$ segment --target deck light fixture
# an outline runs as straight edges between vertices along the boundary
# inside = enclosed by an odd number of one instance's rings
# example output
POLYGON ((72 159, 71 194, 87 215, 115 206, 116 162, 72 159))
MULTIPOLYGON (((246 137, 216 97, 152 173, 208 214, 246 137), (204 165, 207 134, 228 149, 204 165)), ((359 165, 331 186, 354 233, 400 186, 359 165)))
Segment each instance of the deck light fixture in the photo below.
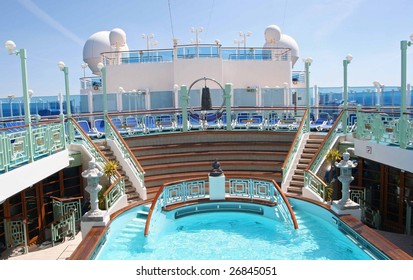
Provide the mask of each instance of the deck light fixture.
POLYGON ((243 33, 244 32, 239 32, 239 36, 243 39, 241 41, 244 45, 244 54, 246 57, 246 37, 250 37, 252 33, 253 32, 249 32, 250 31, 243 33))
POLYGON ((97 68, 100 70, 101 74, 102 89, 103 97, 103 111, 105 122, 105 137, 109 137, 110 134, 108 124, 106 123, 108 111, 107 93, 106 84, 106 69, 105 65, 101 62, 100 61, 97 65, 97 68))
POLYGON ((27 70, 27 66, 26 62, 27 58, 26 50, 24 49, 16 50, 16 45, 13 41, 9 40, 5 42, 5 47, 9 55, 15 54, 20 56, 21 62, 22 85, 23 91, 24 113, 24 119, 27 126, 28 140, 29 145, 28 146, 28 156, 30 162, 34 161, 34 154, 32 144, 33 143, 32 138, 32 128, 30 110, 30 100, 28 86, 27 70))
POLYGON ((146 40, 147 50, 148 52, 150 49, 150 48, 158 44, 158 42, 156 40, 151 43, 150 40, 155 38, 153 37, 155 37, 153 33, 147 34, 143 33, 142 36, 142 38, 146 40))
POLYGON ((195 33, 196 37, 195 42, 191 39, 191 43, 195 43, 196 45, 196 57, 199 57, 199 45, 201 41, 200 41, 199 37, 199 33, 201 33, 205 30, 204 29, 203 27, 197 28, 192 27, 191 30, 192 33, 195 33))
POLYGON ((314 60, 310 57, 308 57, 303 60, 305 64, 306 82, 306 95, 307 111, 306 130, 308 133, 310 130, 310 92, 309 73, 309 69, 313 61, 314 60))
POLYGON ((350 54, 348 54, 343 61, 343 76, 344 74, 343 81, 343 96, 344 104, 343 102, 344 115, 342 119, 342 127, 344 128, 347 124, 347 119, 348 111, 347 113, 348 105, 348 82, 347 73, 348 63, 349 65, 353 58, 354 57, 350 54))
POLYGON ((400 42, 401 56, 401 93, 400 116, 399 129, 400 133, 399 138, 400 148, 406 148, 408 143, 407 122, 406 108, 407 74, 407 47, 412 45, 413 38, 413 34, 410 34, 410 41, 404 40, 400 42))
POLYGON ((377 104, 375 105, 380 106, 381 104, 381 96, 383 92, 384 84, 383 86, 380 82, 376 81, 373 81, 373 85, 374 85, 377 91, 377 104))
MULTIPOLYGON (((72 117, 71 110, 70 93, 69 88, 69 76, 68 78, 69 73, 69 69, 62 60, 57 63, 59 69, 64 73, 65 85, 66 108, 66 115, 69 120, 71 117, 72 117)), ((71 126, 71 122, 69 121, 68 124, 69 130, 68 128, 69 134, 68 132, 68 137, 70 144, 74 139, 74 135, 72 132, 71 126)))

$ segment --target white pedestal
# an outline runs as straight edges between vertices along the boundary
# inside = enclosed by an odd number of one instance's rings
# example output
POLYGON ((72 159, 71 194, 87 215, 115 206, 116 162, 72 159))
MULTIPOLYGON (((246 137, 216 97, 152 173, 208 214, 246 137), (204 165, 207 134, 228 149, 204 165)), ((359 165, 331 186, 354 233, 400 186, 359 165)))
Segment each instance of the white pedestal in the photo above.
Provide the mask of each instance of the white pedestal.
POLYGON ((92 212, 92 211, 87 212, 81 219, 81 225, 82 239, 84 239, 91 228, 95 226, 106 226, 110 220, 110 215, 105 211, 99 210, 99 212, 97 211, 92 212))
POLYGON ((360 220, 361 220, 361 210, 360 205, 350 200, 347 200, 345 204, 339 203, 342 201, 338 201, 336 200, 331 204, 331 208, 334 212, 338 214, 338 215, 349 214, 360 220))
POLYGON ((217 177, 209 176, 209 186, 210 200, 225 200, 225 175, 222 175, 217 177))

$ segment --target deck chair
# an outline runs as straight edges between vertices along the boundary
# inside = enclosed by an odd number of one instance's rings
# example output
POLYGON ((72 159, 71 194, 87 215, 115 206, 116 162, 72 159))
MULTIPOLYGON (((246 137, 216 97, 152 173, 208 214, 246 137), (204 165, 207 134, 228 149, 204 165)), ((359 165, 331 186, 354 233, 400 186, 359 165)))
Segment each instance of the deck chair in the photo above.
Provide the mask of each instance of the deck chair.
POLYGON ((194 114, 190 113, 189 115, 188 113, 189 127, 191 129, 201 129, 202 127, 200 119, 198 114, 194 114))
POLYGON ((126 126, 122 123, 121 119, 116 117, 117 118, 111 118, 112 122, 114 125, 116 129, 121 135, 128 134, 129 134, 129 132, 126 126))
MULTIPOLYGON (((86 134, 87 135, 92 138, 99 138, 103 135, 96 130, 97 129, 92 129, 90 126, 88 121, 84 120, 79 120, 78 123, 81 128, 86 134)), ((79 134, 75 134, 75 137, 79 138, 80 136, 79 134)))
POLYGON ((132 116, 127 116, 125 120, 127 127, 128 130, 130 135, 143 132, 143 128, 141 124, 139 124, 136 117, 132 116))
POLYGON ((95 119, 94 122, 94 129, 101 135, 100 137, 104 136, 105 134, 105 123, 104 119, 95 119))
POLYGON ((157 126, 159 126, 161 130, 171 131, 176 129, 177 126, 175 121, 172 117, 171 115, 162 115, 159 117, 159 121, 157 122, 157 126))
POLYGON ((149 115, 145 115, 143 118, 144 132, 147 133, 160 131, 161 129, 159 125, 157 125, 157 123, 154 117, 155 116, 149 115))

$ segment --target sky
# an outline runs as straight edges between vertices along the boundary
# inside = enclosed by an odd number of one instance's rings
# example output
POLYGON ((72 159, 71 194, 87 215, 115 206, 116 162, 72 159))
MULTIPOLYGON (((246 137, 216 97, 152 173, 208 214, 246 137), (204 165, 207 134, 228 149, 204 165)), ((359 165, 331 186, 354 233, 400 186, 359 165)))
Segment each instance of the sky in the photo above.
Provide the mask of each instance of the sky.
MULTIPOLYGON (((198 34, 202 43, 214 43, 214 39, 219 39, 224 47, 235 47, 234 39, 240 40, 239 32, 252 34, 246 40, 247 47, 262 47, 264 43, 264 31, 268 25, 278 25, 281 31, 295 39, 299 47, 299 59, 293 70, 304 71, 303 58, 311 57, 313 62, 310 68, 310 86, 316 85, 320 87, 339 87, 343 85, 343 61, 348 53, 354 57, 348 68, 348 86, 373 86, 372 81, 378 81, 386 86, 400 86, 401 66, 400 41, 409 39, 413 31, 413 0, 249 0, 153 0, 149 1, 137 0, 0 0, 1 15, 0 20, 0 38, 3 44, 8 40, 14 41, 18 49, 25 49, 27 53, 28 88, 34 91, 34 96, 55 96, 65 92, 64 75, 57 65, 62 60, 69 69, 70 93, 77 95, 80 91, 79 78, 83 77, 83 47, 87 39, 96 32, 120 28, 125 31, 128 46, 130 50, 146 49, 147 40, 142 38, 142 33, 148 34, 153 33, 158 44, 155 48, 172 48, 172 37, 179 38, 179 44, 188 44, 195 36, 190 27, 204 28, 204 32, 198 34)), ((5 47, 0 53, 0 99, 9 95, 22 96, 22 87, 20 58, 15 55, 8 55, 5 47)), ((413 46, 408 48, 407 63, 408 83, 413 84, 413 46)), ((86 76, 92 76, 91 70, 87 69, 86 76)))

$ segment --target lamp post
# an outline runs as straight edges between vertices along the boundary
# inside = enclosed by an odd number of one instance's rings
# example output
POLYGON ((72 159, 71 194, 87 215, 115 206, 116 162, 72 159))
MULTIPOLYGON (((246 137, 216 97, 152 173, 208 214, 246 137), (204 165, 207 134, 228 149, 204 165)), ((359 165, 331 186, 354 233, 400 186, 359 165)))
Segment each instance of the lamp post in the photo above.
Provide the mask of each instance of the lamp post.
POLYGON ((242 41, 244 45, 244 54, 246 57, 246 37, 252 36, 251 35, 252 33, 248 31, 249 32, 242 33, 244 32, 239 32, 239 35, 242 39, 243 37, 242 41))
POLYGON ((348 81, 347 75, 347 71, 348 65, 352 60, 353 58, 351 54, 348 54, 343 61, 343 76, 344 74, 343 81, 343 99, 344 101, 343 106, 344 112, 342 120, 342 127, 344 132, 346 133, 347 131, 347 126, 348 106, 348 90, 347 79, 348 81))
POLYGON ((309 74, 309 70, 311 63, 312 65, 313 59, 310 57, 309 57, 305 59, 304 58, 306 77, 306 95, 307 111, 306 130, 308 132, 310 132, 310 91, 309 74))
POLYGON ((411 46, 413 39, 413 33, 410 37, 410 41, 404 40, 400 42, 401 54, 401 95, 400 116, 400 120, 399 124, 400 136, 399 142, 401 148, 406 148, 408 143, 407 124, 406 105, 406 99, 407 77, 407 47, 411 46))
POLYGON ((87 66, 88 68, 88 63, 83 63, 82 62, 81 67, 83 70, 83 89, 86 89, 86 84, 85 73, 87 66))
POLYGON ((375 87, 377 91, 377 101, 376 106, 381 106, 381 99, 383 92, 384 85, 383 85, 379 82, 378 81, 374 81, 373 84, 375 87))
POLYGON ((242 42, 242 40, 240 40, 234 39, 234 44, 238 45, 237 46, 237 57, 239 60, 240 52, 240 45, 242 42))
POLYGON ((12 102, 15 97, 14 93, 13 95, 8 95, 9 102, 10 114, 10 115, 8 116, 13 117, 13 113, 12 102))
POLYGON ((70 144, 73 140, 74 138, 73 130, 71 128, 71 123, 70 119, 72 118, 71 110, 69 84, 69 80, 68 76, 69 72, 69 68, 67 67, 63 61, 59 61, 58 63, 58 67, 62 72, 63 70, 65 81, 65 86, 66 106, 66 113, 68 121, 68 139, 70 144))
POLYGON ((143 33, 142 36, 142 38, 146 40, 147 50, 149 53, 150 48, 156 45, 158 45, 156 44, 159 42, 155 41, 151 43, 150 40, 155 38, 153 37, 155 37, 153 33, 147 34, 143 33))
POLYGON ((103 111, 105 123, 105 137, 109 137, 109 130, 107 122, 108 107, 107 98, 106 79, 106 69, 105 65, 101 62, 97 64, 98 69, 101 71, 102 86, 103 100, 103 111))
POLYGON ((22 83, 23 89, 24 113, 25 124, 27 125, 28 141, 28 154, 29 160, 31 163, 34 159, 32 135, 32 130, 30 110, 30 103, 28 87, 27 66, 26 62, 27 58, 26 50, 24 49, 16 50, 16 45, 13 41, 9 40, 5 42, 5 47, 10 55, 15 54, 20 56, 21 62, 22 83))
POLYGON ((191 32, 196 34, 195 45, 196 43, 196 57, 199 57, 199 45, 200 41, 199 37, 199 33, 201 33, 205 30, 204 29, 203 27, 197 28, 199 29, 192 27, 191 30, 191 32))

